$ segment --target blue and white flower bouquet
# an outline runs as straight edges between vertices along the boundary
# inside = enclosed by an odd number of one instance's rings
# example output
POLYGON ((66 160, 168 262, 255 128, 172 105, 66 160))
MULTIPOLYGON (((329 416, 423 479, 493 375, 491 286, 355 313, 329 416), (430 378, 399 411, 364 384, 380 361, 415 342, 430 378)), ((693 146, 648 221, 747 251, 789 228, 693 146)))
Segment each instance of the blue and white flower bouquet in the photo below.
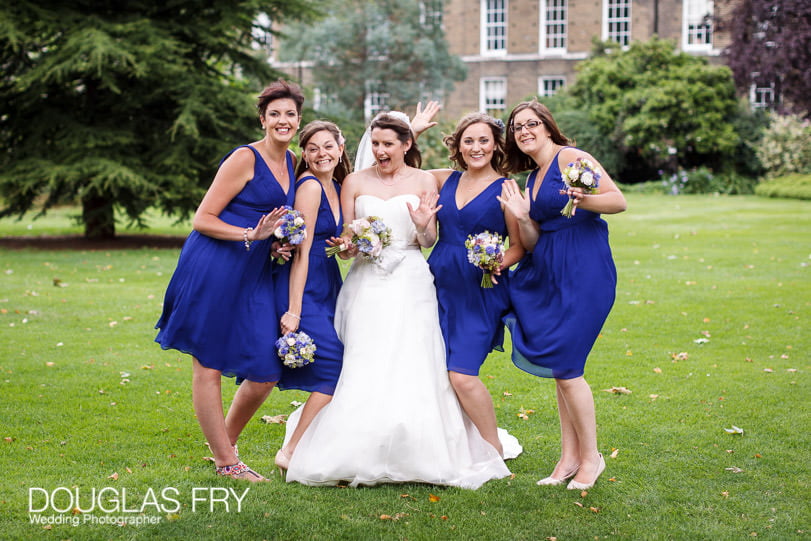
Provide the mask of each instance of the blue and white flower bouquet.
POLYGON ((314 354, 317 349, 313 339, 307 334, 303 332, 289 332, 278 338, 275 344, 278 356, 282 359, 284 365, 290 368, 294 368, 301 367, 314 362, 314 354))
MULTIPOLYGON (((285 204, 284 208, 286 212, 282 217, 282 223, 278 226, 274 232, 274 236, 279 239, 284 244, 297 245, 301 244, 306 237, 306 226, 301 212, 285 204)), ((276 257, 276 264, 285 264, 285 260, 281 257, 276 257)))
MULTIPOLYGON (((602 173, 591 160, 581 157, 570 163, 562 170, 562 180, 567 187, 578 187, 583 188, 586 193, 598 193, 599 183, 602 173)), ((568 202, 561 211, 561 215, 571 218, 573 214, 573 199, 570 197, 568 202)))
MULTIPOLYGON (((391 230, 378 216, 369 216, 356 219, 346 226, 348 230, 352 232, 351 242, 357 249, 360 255, 370 260, 378 260, 383 249, 391 244, 391 230)), ((331 247, 326 248, 327 255, 334 255, 344 249, 343 245, 339 246, 331 247)))
POLYGON ((467 258, 470 263, 483 270, 484 272, 481 282, 481 287, 486 288, 492 288, 493 284, 491 278, 493 272, 499 268, 503 262, 505 249, 503 240, 500 234, 490 232, 486 230, 476 235, 470 234, 465 241, 465 246, 467 250, 467 258))

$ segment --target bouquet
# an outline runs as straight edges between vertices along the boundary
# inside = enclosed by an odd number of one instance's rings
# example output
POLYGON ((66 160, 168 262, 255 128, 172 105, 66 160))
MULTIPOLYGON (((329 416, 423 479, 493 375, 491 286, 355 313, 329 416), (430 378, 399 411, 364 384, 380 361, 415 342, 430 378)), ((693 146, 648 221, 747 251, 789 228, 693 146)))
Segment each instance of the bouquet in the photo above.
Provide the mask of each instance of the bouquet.
POLYGON ((284 365, 290 368, 294 368, 301 367, 314 362, 314 354, 317 348, 314 342, 310 336, 303 332, 288 332, 276 340, 277 354, 282 360, 284 365))
MULTIPOLYGON (((562 170, 562 180, 567 187, 578 187, 582 188, 588 193, 598 193, 599 181, 601 174, 600 170, 595 166, 593 162, 585 158, 581 157, 569 164, 562 170)), ((561 211, 561 215, 571 218, 573 214, 573 199, 570 197, 566 205, 561 211)))
POLYGON ((487 230, 475 235, 469 235, 464 243, 467 250, 467 258, 469 262, 484 271, 481 283, 481 287, 486 288, 492 288, 493 284, 491 280, 492 272, 500 267, 503 261, 505 248, 501 235, 497 233, 491 233, 487 230))
MULTIPOLYGON (((274 236, 281 240, 283 244, 300 245, 306 237, 306 226, 301 212, 289 206, 284 205, 286 212, 282 217, 282 223, 278 226, 274 232, 274 236)), ((280 256, 275 259, 277 264, 285 264, 285 259, 280 256)))
MULTIPOLYGON (((360 254, 370 260, 378 260, 383 249, 391 244, 391 229, 383 222, 381 218, 374 216, 368 216, 368 217, 356 219, 346 226, 353 234, 351 241, 357 248, 360 254)), ((343 245, 326 248, 327 255, 332 256, 346 248, 343 245)))

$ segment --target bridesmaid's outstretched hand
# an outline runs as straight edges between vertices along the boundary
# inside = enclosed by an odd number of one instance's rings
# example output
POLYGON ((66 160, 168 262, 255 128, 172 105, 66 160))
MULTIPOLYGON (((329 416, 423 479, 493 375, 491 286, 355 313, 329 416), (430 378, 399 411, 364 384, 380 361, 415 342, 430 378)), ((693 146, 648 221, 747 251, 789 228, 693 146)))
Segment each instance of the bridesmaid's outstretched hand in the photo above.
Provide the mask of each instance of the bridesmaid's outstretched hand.
POLYGON ((502 185, 502 192, 497 198, 508 211, 516 217, 519 221, 523 221, 529 218, 530 205, 529 194, 523 193, 517 183, 512 179, 506 179, 502 185))

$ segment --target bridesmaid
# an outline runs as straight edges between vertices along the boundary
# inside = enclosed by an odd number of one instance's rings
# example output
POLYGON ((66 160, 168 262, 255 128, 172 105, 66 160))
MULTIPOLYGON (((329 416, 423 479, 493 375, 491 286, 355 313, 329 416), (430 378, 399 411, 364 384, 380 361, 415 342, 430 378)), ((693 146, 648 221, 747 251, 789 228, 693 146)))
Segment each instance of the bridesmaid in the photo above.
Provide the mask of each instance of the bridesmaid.
POLYGON ((283 333, 301 331, 312 337, 317 348, 314 362, 306 366, 294 368, 283 367, 279 388, 304 390, 311 393, 303 408, 295 430, 276 455, 275 462, 280 469, 286 470, 296 446, 315 415, 331 400, 342 367, 343 347, 334 328, 335 305, 342 282, 340 270, 336 259, 326 257, 325 247, 339 241, 343 223, 340 202, 340 186, 346 176, 351 172, 348 158, 345 152, 345 140, 338 127, 332 122, 317 120, 305 125, 299 138, 303 154, 296 171, 298 179, 295 186, 295 208, 301 212, 306 226, 307 236, 298 247, 291 266, 288 294, 280 290, 277 300, 278 312, 282 313, 280 326, 283 333))
POLYGON ((506 180, 499 199, 519 222, 521 242, 529 253, 511 275, 509 285, 513 313, 506 320, 512 334, 514 364, 533 375, 555 379, 561 430, 561 456, 550 476, 538 481, 538 485, 560 485, 573 476, 567 488, 581 490, 591 488, 605 468, 605 462, 597 447, 594 401, 590 388, 583 376, 586 359, 609 313, 615 299, 616 273, 609 245, 607 224, 599 215, 619 213, 626 209, 625 197, 603 169, 598 194, 585 194, 581 188, 567 188, 561 180, 561 169, 582 156, 599 165, 588 153, 569 145, 569 141, 560 131, 548 108, 534 100, 518 104, 510 115, 506 146, 510 172, 532 169, 523 195, 515 181, 506 180), (560 213, 570 197, 575 205, 575 215, 568 219, 560 213))
MULTIPOLYGON (((490 351, 503 348, 504 329, 502 318, 509 308, 509 295, 505 278, 493 278, 494 288, 481 288, 482 271, 468 262, 465 241, 469 235, 487 231, 500 234, 505 241, 512 240, 505 254, 502 269, 508 268, 521 259, 525 250, 519 241, 517 220, 512 214, 506 214, 498 199, 506 173, 506 156, 504 152, 503 123, 485 114, 472 112, 459 121, 453 134, 444 138, 444 142, 457 169, 441 169, 429 171, 435 176, 439 191, 439 239, 428 260, 436 284, 441 328, 446 347, 446 358, 450 381, 464 410, 476 426, 484 439, 505 455, 498 433, 496 417, 490 393, 479 378, 479 371, 490 351)), ((423 111, 419 106, 415 120, 415 130, 427 125, 438 108, 435 102, 429 102, 423 111)))
POLYGON ((234 149, 224 158, 212 183, 195 214, 192 232, 183 246, 175 272, 167 288, 162 315, 155 327, 160 329, 155 340, 165 349, 176 349, 193 356, 192 390, 194 411, 214 457, 217 474, 252 481, 262 481, 266 479, 246 466, 237 455, 236 442, 244 427, 264 401, 281 376, 282 367, 274 348, 278 318, 274 303, 275 290, 271 274, 271 235, 284 211, 281 207, 287 203, 293 174, 294 155, 287 149, 299 126, 303 95, 297 85, 280 80, 265 88, 258 100, 259 117, 265 134, 261 140, 234 149), (235 395, 227 416, 223 416, 221 382, 222 375, 245 379, 235 395))

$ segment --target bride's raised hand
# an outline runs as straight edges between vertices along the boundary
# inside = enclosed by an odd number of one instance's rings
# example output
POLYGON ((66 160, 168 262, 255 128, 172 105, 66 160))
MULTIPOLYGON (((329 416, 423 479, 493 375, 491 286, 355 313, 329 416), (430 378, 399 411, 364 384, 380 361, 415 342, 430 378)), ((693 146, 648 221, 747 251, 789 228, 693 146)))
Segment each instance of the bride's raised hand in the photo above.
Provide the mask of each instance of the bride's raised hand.
POLYGON ((420 197, 419 204, 416 209, 412 207, 411 202, 406 202, 412 221, 419 232, 424 232, 428 226, 431 220, 442 207, 442 205, 436 205, 440 195, 436 192, 424 192, 420 197))
POLYGON ((428 101, 423 109, 421 101, 418 103, 416 109, 416 113, 411 122, 411 128, 416 138, 425 131, 437 125, 437 122, 433 120, 441 107, 438 101, 428 101))
POLYGON ((502 192, 497 198, 504 207, 520 221, 529 218, 530 204, 529 195, 522 192, 515 180, 511 179, 506 179, 502 185, 502 192))

